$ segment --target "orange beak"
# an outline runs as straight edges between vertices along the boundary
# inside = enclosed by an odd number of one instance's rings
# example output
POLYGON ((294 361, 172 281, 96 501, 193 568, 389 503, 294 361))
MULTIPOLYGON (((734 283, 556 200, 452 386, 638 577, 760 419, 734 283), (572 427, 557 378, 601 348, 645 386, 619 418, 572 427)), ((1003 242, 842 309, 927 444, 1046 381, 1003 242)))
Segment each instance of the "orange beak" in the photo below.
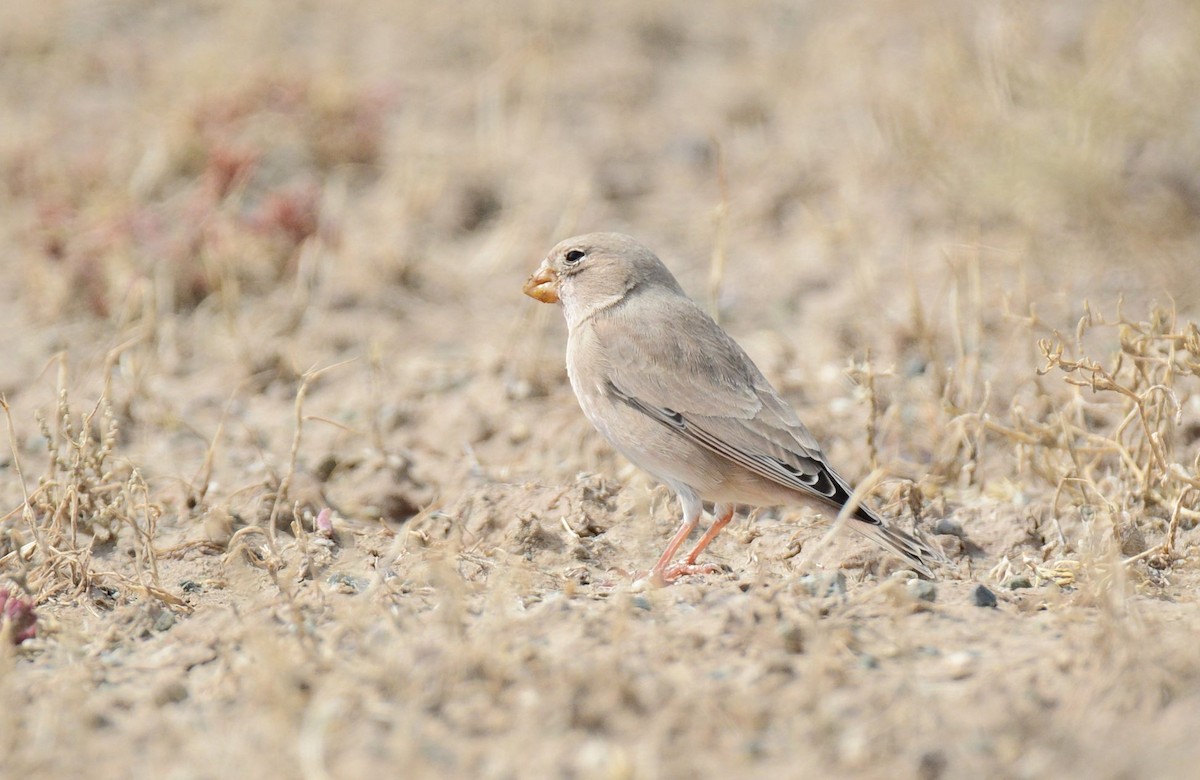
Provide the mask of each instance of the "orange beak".
POLYGON ((556 303, 560 301, 557 290, 558 279, 557 274, 544 262, 531 277, 524 284, 523 293, 544 303, 556 303))

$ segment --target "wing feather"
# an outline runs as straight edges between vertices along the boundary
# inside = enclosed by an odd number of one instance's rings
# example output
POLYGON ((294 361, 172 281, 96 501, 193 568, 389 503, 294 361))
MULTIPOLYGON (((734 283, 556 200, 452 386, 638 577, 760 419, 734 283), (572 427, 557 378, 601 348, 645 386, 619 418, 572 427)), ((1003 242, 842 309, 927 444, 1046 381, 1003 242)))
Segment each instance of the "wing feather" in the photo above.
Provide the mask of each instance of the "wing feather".
POLYGON ((847 500, 851 489, 827 464, 815 440, 742 349, 686 296, 655 297, 632 295, 594 324, 611 369, 606 391, 616 399, 734 463, 774 483, 840 506, 847 500))

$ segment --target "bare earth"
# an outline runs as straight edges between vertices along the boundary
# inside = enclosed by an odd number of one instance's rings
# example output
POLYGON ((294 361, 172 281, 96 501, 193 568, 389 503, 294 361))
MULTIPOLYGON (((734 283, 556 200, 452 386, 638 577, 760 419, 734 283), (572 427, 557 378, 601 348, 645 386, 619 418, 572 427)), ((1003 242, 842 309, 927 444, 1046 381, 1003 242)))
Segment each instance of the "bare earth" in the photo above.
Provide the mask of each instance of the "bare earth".
POLYGON ((0 628, 0 777, 1014 777, 1192 778, 1200 761, 1200 530, 1200 113, 1200 11, 1192 2, 882 3, 511 2, 168 2, 23 3, 0 23, 0 389, 8 411, 0 458, 0 587, 36 610, 37 636, 17 645, 13 619, 0 628), (785 507, 738 518, 710 549, 727 571, 648 591, 630 577, 653 563, 679 519, 673 498, 612 452, 580 415, 563 370, 565 328, 557 310, 520 296, 521 282, 557 239, 588 230, 624 230, 656 249, 692 294, 714 310, 813 429, 833 461, 901 528, 917 527, 956 562, 928 589, 877 549, 808 512, 785 507))

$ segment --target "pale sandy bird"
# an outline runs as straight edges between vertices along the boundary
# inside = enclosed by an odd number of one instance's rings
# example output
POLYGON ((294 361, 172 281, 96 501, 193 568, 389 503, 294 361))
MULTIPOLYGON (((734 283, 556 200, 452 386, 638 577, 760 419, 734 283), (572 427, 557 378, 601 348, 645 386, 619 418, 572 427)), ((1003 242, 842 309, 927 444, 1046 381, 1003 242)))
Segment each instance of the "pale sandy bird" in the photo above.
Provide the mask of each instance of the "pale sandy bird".
MULTIPOLYGON (((566 363, 571 384, 587 419, 625 457, 676 492, 684 515, 678 530, 649 574, 651 582, 666 584, 683 575, 716 572, 716 566, 696 564, 699 556, 732 517, 737 504, 764 506, 804 504, 837 511, 851 498, 851 487, 828 463, 815 439, 742 348, 684 293, 675 278, 654 253, 626 235, 596 232, 559 242, 525 284, 524 293, 540 301, 561 304, 569 332, 566 363), (671 564, 678 550, 699 523, 704 501, 714 502, 714 522, 681 564, 671 564)), ((933 577, 929 564, 945 562, 944 556, 916 538, 888 526, 869 508, 859 505, 846 524, 901 557, 924 576, 933 577)))

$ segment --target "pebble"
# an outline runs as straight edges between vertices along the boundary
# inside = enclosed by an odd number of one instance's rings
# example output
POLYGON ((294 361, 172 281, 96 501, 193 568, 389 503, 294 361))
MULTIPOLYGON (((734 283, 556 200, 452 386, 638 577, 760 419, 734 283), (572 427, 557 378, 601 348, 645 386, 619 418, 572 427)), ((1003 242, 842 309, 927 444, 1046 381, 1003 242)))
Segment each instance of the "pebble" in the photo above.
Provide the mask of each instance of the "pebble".
POLYGON ((826 572, 818 574, 806 574, 799 579, 800 585, 812 596, 824 598, 834 596, 845 596, 847 592, 846 580, 845 575, 840 571, 835 572, 826 572))
POLYGON ((155 631, 161 632, 166 631, 173 627, 176 621, 175 614, 168 610, 162 610, 154 620, 153 627, 155 631))
POLYGON ((1013 590, 1032 587, 1032 582, 1027 576, 1015 576, 1006 581, 1005 585, 1008 589, 1013 590))
POLYGON ((964 537, 964 532, 961 524, 949 518, 942 518, 937 521, 934 528, 934 533, 938 535, 950 535, 962 538, 964 537))
POLYGON ((329 585, 331 585, 336 592, 345 594, 352 595, 362 592, 367 589, 369 583, 366 579, 343 573, 332 573, 326 580, 329 585))
POLYGON ((972 593, 973 604, 978 607, 985 607, 996 608, 998 604, 997 596, 989 589, 981 584, 977 584, 972 593))
POLYGON ((977 665, 977 659, 975 655, 969 652, 963 651, 950 654, 946 657, 944 662, 949 673, 952 679, 963 679, 970 676, 975 672, 977 665))
POLYGON ((929 602, 933 603, 936 599, 937 588, 931 581, 916 579, 910 579, 906 584, 906 589, 910 596, 918 600, 929 602))
POLYGON ((154 695, 155 702, 160 705, 182 702, 188 698, 188 691, 182 682, 177 681, 173 681, 164 685, 157 690, 154 695))
POLYGON ((937 780, 943 776, 948 765, 948 762, 943 752, 934 750, 926 752, 921 755, 918 766, 917 777, 921 780, 937 780))
POLYGON ((797 626, 788 622, 782 622, 779 627, 779 632, 785 649, 788 653, 797 654, 803 653, 804 649, 804 640, 802 630, 797 626))

